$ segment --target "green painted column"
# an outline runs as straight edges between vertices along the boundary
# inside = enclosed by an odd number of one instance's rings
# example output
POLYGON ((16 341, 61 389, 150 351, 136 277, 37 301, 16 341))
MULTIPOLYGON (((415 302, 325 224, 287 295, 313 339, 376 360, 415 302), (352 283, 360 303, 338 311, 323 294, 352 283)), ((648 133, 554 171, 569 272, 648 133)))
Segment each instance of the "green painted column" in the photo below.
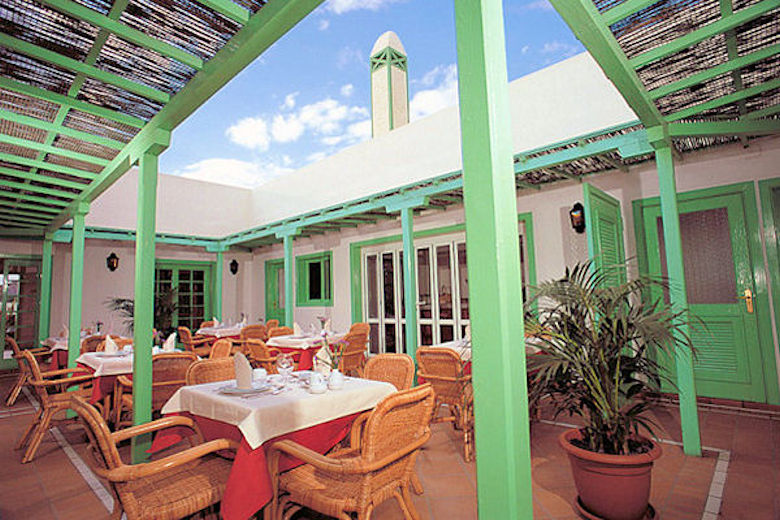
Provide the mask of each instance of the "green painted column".
POLYGON ((489 519, 532 519, 533 513, 522 291, 517 224, 516 192, 513 159, 502 0, 455 0, 465 212, 473 351, 473 373, 479 518, 489 519))
POLYGON ((286 234, 283 236, 284 254, 285 297, 285 325, 292 328, 294 321, 294 281, 293 274, 294 268, 293 245, 293 234, 286 234))
POLYGON ((413 236, 413 207, 401 208, 401 215, 403 246, 403 261, 404 301, 406 328, 405 335, 406 353, 415 359, 416 349, 418 345, 417 334, 417 289, 415 263, 416 257, 413 236))
POLYGON ((224 254, 222 250, 216 252, 215 275, 213 312, 214 316, 221 320, 223 319, 222 313, 223 285, 224 254))
MULTIPOLYGON (((683 260, 673 154, 671 146, 657 146, 655 153, 659 184, 660 198, 668 275, 670 282, 670 302, 675 311, 685 310, 688 305, 683 260)), ((678 349, 676 353, 676 363, 677 383, 679 394, 681 423, 684 452, 689 455, 701 456, 701 445, 692 352, 687 349, 678 349)))
MULTIPOLYGON (((133 344, 134 348, 133 371, 133 416, 135 424, 142 424, 150 421, 152 417, 152 355, 154 316, 155 237, 156 217, 156 203, 158 172, 158 154, 147 152, 141 155, 139 162, 137 210, 136 247, 135 253, 134 318, 133 344)), ((146 452, 151 442, 151 435, 132 438, 132 458, 134 463, 141 462, 148 458, 146 452)))
POLYGON ((68 327, 69 331, 68 342, 68 367, 76 367, 76 360, 80 354, 80 336, 82 316, 82 305, 85 235, 85 217, 89 209, 89 204, 81 203, 74 212, 72 219, 72 248, 70 294, 68 327))
POLYGON ((50 336, 50 320, 51 298, 53 258, 53 236, 47 232, 42 245, 42 256, 40 286, 39 316, 38 331, 39 342, 44 340, 50 336))

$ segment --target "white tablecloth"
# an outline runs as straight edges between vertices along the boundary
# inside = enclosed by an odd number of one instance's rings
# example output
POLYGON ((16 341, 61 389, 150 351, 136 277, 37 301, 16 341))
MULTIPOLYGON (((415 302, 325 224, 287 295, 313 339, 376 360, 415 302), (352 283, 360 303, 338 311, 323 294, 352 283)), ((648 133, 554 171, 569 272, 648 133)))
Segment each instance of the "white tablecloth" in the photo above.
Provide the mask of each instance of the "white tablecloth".
POLYGON ((231 396, 218 393, 219 388, 236 382, 228 381, 181 387, 162 408, 162 414, 185 412, 237 426, 252 449, 256 449, 268 440, 278 436, 373 408, 385 397, 395 392, 397 388, 388 383, 347 377, 343 389, 313 395, 305 389, 296 386, 291 390, 275 395, 268 393, 254 395, 247 399, 240 396, 231 396))
MULTIPOLYGON (((93 375, 96 377, 114 375, 131 374, 133 371, 133 356, 132 352, 121 355, 122 356, 110 355, 103 352, 89 352, 80 355, 75 362, 82 364, 91 368, 95 371, 93 375)), ((164 353, 160 347, 154 346, 152 350, 153 355, 164 353)))
POLYGON ((242 329, 244 325, 235 325, 233 326, 205 327, 197 330, 196 334, 207 336, 213 336, 219 338, 234 336, 239 336, 242 329))
MULTIPOLYGON (((279 336, 271 338, 266 342, 268 346, 274 347, 297 348, 304 350, 315 348, 320 348, 322 345, 322 337, 318 335, 303 334, 305 335, 289 335, 279 336)), ((327 337, 329 343, 333 343, 343 338, 347 334, 343 333, 329 333, 327 337)))
MULTIPOLYGON (((41 342, 42 346, 48 347, 52 350, 68 350, 68 337, 49 337, 41 342)), ((87 336, 81 336, 81 344, 87 336)))
POLYGON ((472 355, 471 343, 465 340, 461 339, 462 340, 456 340, 439 344, 431 345, 432 348, 448 348, 456 352, 460 357, 462 361, 466 362, 471 361, 472 355))

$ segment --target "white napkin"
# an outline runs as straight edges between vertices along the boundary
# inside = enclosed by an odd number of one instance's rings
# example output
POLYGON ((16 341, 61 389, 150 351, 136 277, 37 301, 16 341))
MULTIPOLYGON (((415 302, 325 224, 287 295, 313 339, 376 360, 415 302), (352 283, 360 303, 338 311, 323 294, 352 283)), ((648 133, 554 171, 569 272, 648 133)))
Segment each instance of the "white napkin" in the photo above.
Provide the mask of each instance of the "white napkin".
POLYGON ((118 345, 115 342, 111 337, 110 335, 107 335, 105 341, 105 346, 104 351, 111 354, 116 353, 119 351, 118 345))
POLYGON ((238 352, 234 357, 234 364, 237 384, 237 388, 242 389, 252 389, 253 374, 253 370, 251 365, 244 355, 243 353, 238 352))
POLYGON ((218 327, 220 326, 220 322, 216 317, 212 317, 212 320, 214 323, 213 327, 218 327))
POLYGON ((296 322, 294 322, 293 327, 293 331, 294 335, 299 336, 303 335, 303 331, 299 324, 296 322))
POLYGON ((324 325, 323 329, 327 332, 332 332, 331 325, 332 327, 331 320, 332 319, 327 319, 324 325))
POLYGON ((315 355, 315 363, 318 362, 329 368, 332 366, 331 350, 328 346, 324 346, 319 349, 315 355))
POLYGON ((59 337, 61 337, 65 338, 69 337, 69 331, 68 327, 64 324, 63 324, 62 328, 59 333, 59 337))
POLYGON ((162 352, 174 352, 175 348, 176 336, 176 332, 172 332, 169 336, 165 341, 162 347, 162 352))

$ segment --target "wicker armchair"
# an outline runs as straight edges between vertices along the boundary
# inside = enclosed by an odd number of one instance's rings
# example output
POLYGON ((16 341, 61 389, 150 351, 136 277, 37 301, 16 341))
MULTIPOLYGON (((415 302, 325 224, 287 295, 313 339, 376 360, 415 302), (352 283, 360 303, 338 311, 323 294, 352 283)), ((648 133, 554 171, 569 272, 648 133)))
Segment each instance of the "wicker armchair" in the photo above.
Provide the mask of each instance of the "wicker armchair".
POLYGON ((451 349, 443 348, 420 347, 417 351, 416 356, 418 364, 418 376, 431 383, 436 396, 436 405, 434 409, 434 422, 452 421, 454 427, 462 429, 464 438, 464 458, 467 462, 473 459, 474 434, 473 392, 471 382, 471 375, 463 375, 463 366, 459 355, 451 349), (449 407, 450 417, 438 417, 438 410, 444 403, 449 407))
MULTIPOLYGON (((112 335, 111 337, 115 343, 120 349, 127 345, 133 345, 133 338, 124 338, 117 336, 112 335)), ((104 352, 106 343, 105 336, 103 336, 104 339, 99 342, 97 347, 96 352, 104 352)))
POLYGON ((230 471, 233 462, 215 454, 221 450, 238 450, 239 444, 227 439, 218 439, 203 443, 202 435, 193 421, 184 417, 169 417, 112 433, 99 413, 84 400, 73 396, 70 406, 77 414, 87 433, 93 471, 100 477, 107 480, 115 501, 111 518, 119 520, 124 512, 128 520, 140 519, 173 520, 185 517, 221 502, 230 471), (155 461, 133 465, 126 464, 121 460, 117 447, 118 443, 134 437, 174 426, 192 428, 197 444, 188 449, 155 461))
POLYGON ((191 364, 187 370, 185 376, 186 385, 193 385, 235 379, 235 371, 233 358, 220 358, 218 359, 206 359, 197 361, 191 364))
POLYGON ((277 373, 275 363, 280 352, 277 348, 268 347, 262 340, 254 339, 250 339, 244 344, 247 357, 253 366, 264 368, 268 374, 273 374, 277 373))
POLYGON ((214 342, 211 348, 209 355, 209 359, 213 359, 226 358, 231 356, 233 345, 231 340, 222 338, 214 342))
POLYGON ((292 335, 294 332, 293 328, 285 326, 280 327, 274 327, 268 330, 268 335, 269 339, 274 337, 288 335, 292 335))
POLYGON ((322 455, 289 440, 275 442, 268 450, 268 461, 274 495, 271 504, 271 519, 290 518, 302 505, 326 515, 349 520, 351 513, 357 513, 358 518, 369 518, 372 510, 381 503, 393 497, 397 500, 406 518, 420 518, 411 500, 409 490, 418 451, 431 435, 429 427, 434 401, 430 384, 387 396, 372 412, 360 416, 354 426, 351 447, 322 455), (278 470, 279 459, 282 453, 296 457, 307 464, 280 474, 278 470), (287 493, 278 501, 279 492, 287 493))
POLYGON ((204 321, 200 323, 199 328, 199 330, 207 327, 211 327, 215 326, 216 322, 212 320, 207 320, 209 321, 204 321))
POLYGON ((194 338, 189 328, 180 325, 177 330, 179 339, 187 351, 193 352, 200 357, 205 357, 209 356, 211 348, 210 344, 213 340, 210 338, 194 338))
POLYGON ((344 347, 341 360, 339 366, 340 371, 348 375, 355 375, 360 376, 366 361, 366 347, 368 340, 370 328, 367 323, 355 323, 341 341, 347 343, 344 347))
POLYGON ((66 390, 73 386, 80 385, 93 379, 93 375, 68 375, 83 369, 71 368, 46 372, 45 376, 40 370, 36 357, 28 351, 23 351, 20 360, 29 376, 28 382, 35 391, 35 395, 39 405, 38 410, 32 421, 22 436, 16 448, 21 449, 27 448, 22 459, 22 463, 27 463, 32 460, 45 434, 51 426, 51 422, 55 414, 67 410, 70 406, 70 396, 79 395, 88 398, 91 394, 91 388, 81 388, 70 392, 66 390))
POLYGON ((406 390, 411 388, 413 382, 415 369, 413 360, 409 355, 400 353, 388 353, 372 356, 366 363, 363 372, 363 377, 367 379, 392 383, 399 390, 406 390))
MULTIPOLYGON (((13 357, 17 362, 19 374, 15 383, 8 395, 6 401, 6 406, 10 407, 14 405, 23 387, 29 380, 29 374, 27 369, 27 365, 23 363, 21 359, 23 350, 18 345, 14 338, 6 335, 5 340, 6 345, 10 345, 13 351, 13 357)), ((50 349, 41 347, 42 348, 24 349, 29 352, 38 359, 45 357, 51 354, 50 349)))
POLYGON ((243 346, 247 340, 254 339, 258 339, 264 341, 268 340, 268 330, 265 325, 259 324, 252 325, 248 325, 242 328, 240 334, 240 341, 243 346))
POLYGON ((267 321, 265 325, 267 330, 268 331, 279 326, 279 322, 280 323, 278 319, 272 319, 267 321))
MULTIPOLYGON (((185 384, 185 375, 190 365, 197 361, 197 356, 191 352, 180 352, 178 353, 164 353, 153 356, 152 365, 152 411, 158 411, 179 388, 185 384)), ((132 380, 123 374, 117 377, 114 389, 114 424, 116 429, 132 424, 131 420, 122 420, 122 414, 126 412, 130 415, 133 409, 132 380)))

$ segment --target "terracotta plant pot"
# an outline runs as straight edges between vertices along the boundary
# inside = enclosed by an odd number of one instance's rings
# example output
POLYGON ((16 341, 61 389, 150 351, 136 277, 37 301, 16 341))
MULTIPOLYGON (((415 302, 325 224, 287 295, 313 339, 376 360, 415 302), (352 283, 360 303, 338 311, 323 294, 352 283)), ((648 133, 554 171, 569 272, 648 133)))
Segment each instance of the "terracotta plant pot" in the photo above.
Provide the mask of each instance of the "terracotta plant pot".
POLYGON ((635 455, 612 455, 593 452, 574 446, 569 440, 581 438, 579 430, 571 429, 560 435, 559 442, 568 455, 581 506, 594 517, 606 520, 643 520, 647 518, 651 483, 651 473, 654 460, 661 456, 662 450, 659 444, 651 441, 654 446, 649 452, 635 455))

